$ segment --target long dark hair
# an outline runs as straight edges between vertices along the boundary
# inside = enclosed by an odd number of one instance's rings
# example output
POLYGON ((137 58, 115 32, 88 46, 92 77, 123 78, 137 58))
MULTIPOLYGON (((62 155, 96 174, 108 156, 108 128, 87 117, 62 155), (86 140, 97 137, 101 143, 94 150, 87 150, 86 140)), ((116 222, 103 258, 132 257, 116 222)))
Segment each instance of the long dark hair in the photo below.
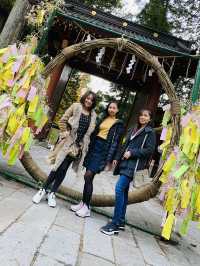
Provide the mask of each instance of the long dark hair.
POLYGON ((99 128, 100 124, 109 116, 108 110, 110 105, 113 103, 117 105, 118 108, 118 102, 115 100, 111 100, 107 105, 103 112, 100 114, 101 115, 97 117, 97 124, 96 128, 99 128))
MULTIPOLYGON (((142 113, 146 111, 146 113, 147 111, 150 117, 151 120, 152 118, 152 114, 151 110, 147 109, 149 108, 143 108, 145 109, 141 109, 138 114, 137 121, 137 126, 138 130, 141 126, 141 125, 139 121, 139 117, 143 114, 142 113)), ((147 125, 145 126, 151 126, 152 121, 149 121, 147 125)))
POLYGON ((109 110, 110 105, 114 103, 115 105, 116 103, 116 105, 119 110, 118 102, 115 100, 113 100, 109 102, 106 107, 104 114, 104 118, 108 117, 109 115, 108 108, 109 110))
POLYGON ((90 110, 94 109, 96 106, 96 94, 92 91, 90 90, 88 91, 82 95, 81 99, 80 97, 80 102, 83 106, 84 105, 86 98, 90 95, 94 96, 93 97, 93 102, 90 110))

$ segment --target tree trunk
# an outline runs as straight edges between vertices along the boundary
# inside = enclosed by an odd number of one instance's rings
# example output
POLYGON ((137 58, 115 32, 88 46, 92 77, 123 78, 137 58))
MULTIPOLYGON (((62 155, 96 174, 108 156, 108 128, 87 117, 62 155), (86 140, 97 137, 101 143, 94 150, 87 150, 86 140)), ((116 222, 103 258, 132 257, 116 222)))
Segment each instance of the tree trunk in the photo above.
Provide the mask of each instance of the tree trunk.
POLYGON ((7 46, 17 41, 19 37, 22 32, 23 27, 25 22, 25 16, 30 6, 28 0, 16 0, 16 1, 10 13, 8 18, 0 35, 0 48, 6 47, 7 46))
MULTIPOLYGON (((138 203, 146 201, 156 196, 160 187, 160 183, 158 180, 158 178, 154 178, 151 183, 146 184, 137 189, 132 192, 129 193, 129 197, 128 204, 138 203)), ((21 162, 26 171, 37 181, 41 181, 43 182, 47 179, 47 175, 41 170, 28 152, 25 152, 23 158, 22 156, 21 162)), ((105 207, 114 206, 115 202, 115 195, 106 195, 104 194, 100 195, 96 195, 94 194, 92 198, 91 204, 92 206, 105 207)), ((64 195, 68 197, 72 198, 78 201, 82 199, 82 193, 68 187, 61 186, 59 189, 59 192, 64 195)), ((160 170, 162 169, 158 170, 158 174, 159 176, 159 171, 162 171, 160 170)))

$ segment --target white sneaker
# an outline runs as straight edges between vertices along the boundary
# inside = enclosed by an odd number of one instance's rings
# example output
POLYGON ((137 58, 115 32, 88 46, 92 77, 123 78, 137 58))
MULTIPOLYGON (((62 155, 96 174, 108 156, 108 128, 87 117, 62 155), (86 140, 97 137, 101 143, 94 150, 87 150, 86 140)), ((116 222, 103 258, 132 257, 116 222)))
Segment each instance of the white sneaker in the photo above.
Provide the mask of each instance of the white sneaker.
POLYGON ((37 204, 40 203, 40 202, 46 193, 45 189, 40 189, 33 197, 32 199, 33 203, 37 204))
POLYGON ((81 201, 80 203, 75 205, 71 205, 70 209, 74 212, 80 211, 79 210, 83 207, 84 203, 81 201))
POLYGON ((56 207, 55 193, 54 192, 50 192, 52 193, 49 193, 48 198, 48 204, 49 206, 54 208, 55 207, 56 207))
POLYGON ((88 217, 90 217, 90 210, 86 204, 83 204, 82 208, 80 210, 76 211, 76 215, 83 218, 88 217))

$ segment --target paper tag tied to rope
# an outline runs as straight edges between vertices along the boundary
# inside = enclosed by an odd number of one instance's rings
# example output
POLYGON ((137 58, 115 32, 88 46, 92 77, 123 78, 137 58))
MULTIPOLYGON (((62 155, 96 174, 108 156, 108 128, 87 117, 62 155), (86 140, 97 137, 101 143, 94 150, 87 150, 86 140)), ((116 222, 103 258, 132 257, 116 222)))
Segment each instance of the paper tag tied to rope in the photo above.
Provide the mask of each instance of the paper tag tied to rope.
MULTIPOLYGON (((182 220, 182 223, 180 227, 180 232, 183 236, 187 233, 189 226, 191 220, 200 223, 200 160, 199 156, 200 150, 200 124, 198 123, 200 115, 200 110, 197 107, 188 113, 184 112, 181 121, 181 126, 182 126, 180 139, 179 143, 168 156, 163 168, 163 172, 159 180, 162 182, 160 199, 163 201, 163 206, 168 215, 163 228, 162 235, 165 239, 169 239, 173 230, 175 217, 179 215, 182 220)), ((169 140, 166 133, 170 127, 170 119, 169 110, 167 107, 165 113, 163 120, 163 124, 164 128, 160 138, 165 142, 162 144, 163 152, 166 152, 169 144, 169 140)))
POLYGON ((0 127, 1 125, 0 134, 0 148, 8 163, 12 165, 16 162, 17 158, 22 158, 24 151, 28 151, 32 142, 33 136, 33 132, 37 131, 41 131, 43 127, 48 120, 47 114, 48 110, 46 100, 46 91, 50 79, 45 80, 41 74, 44 68, 44 65, 39 57, 32 53, 36 47, 37 43, 36 39, 32 38, 28 43, 16 45, 16 44, 10 46, 4 49, 0 49, 0 127), (29 125, 33 125, 30 128, 29 125))

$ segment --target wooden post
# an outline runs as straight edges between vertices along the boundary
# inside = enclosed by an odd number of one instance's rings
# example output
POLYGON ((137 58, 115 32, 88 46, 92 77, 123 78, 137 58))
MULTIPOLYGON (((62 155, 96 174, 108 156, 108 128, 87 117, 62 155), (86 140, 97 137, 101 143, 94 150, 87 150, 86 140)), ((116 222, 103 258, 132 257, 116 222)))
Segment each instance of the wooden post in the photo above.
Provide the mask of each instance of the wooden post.
MULTIPOLYGON (((49 117, 49 123, 44 127, 42 131, 37 137, 37 138, 42 140, 46 138, 49 132, 51 124, 55 116, 57 111, 64 92, 72 70, 69 66, 66 66, 66 62, 65 62, 60 65, 55 67, 53 71, 50 76, 50 81, 49 85, 47 89, 47 94, 48 104, 50 108, 49 117)), ((62 44, 62 48, 64 48, 68 46, 68 40, 63 40, 62 44)))
POLYGON ((144 89, 140 89, 142 90, 138 90, 136 93, 135 99, 132 107, 130 111, 129 112, 129 117, 128 119, 126 128, 128 129, 136 125, 137 121, 137 117, 140 109, 141 109, 147 105, 148 98, 148 94, 146 90, 144 89))
POLYGON ((154 75, 152 77, 148 79, 148 85, 149 86, 145 85, 145 88, 142 89, 137 91, 135 98, 134 103, 130 111, 129 110, 130 114, 127 124, 127 128, 133 127, 136 123, 138 114, 141 109, 145 108, 150 109, 154 116, 158 105, 159 99, 160 98, 161 86, 159 82, 158 78, 156 74, 152 74, 154 75))
POLYGON ((149 81, 148 90, 149 91, 147 103, 145 107, 152 111, 151 112, 154 116, 158 105, 161 92, 161 85, 156 74, 153 74, 153 75, 149 81))
POLYGON ((60 104, 62 98, 64 93, 72 71, 71 67, 64 65, 64 66, 61 73, 60 77, 56 85, 55 89, 51 95, 50 108, 51 108, 50 115, 52 122, 56 114, 60 104))
POLYGON ((194 104, 198 102, 199 99, 200 101, 200 58, 199 60, 196 72, 194 85, 192 90, 192 94, 191 99, 192 97, 192 103, 194 104))
MULTIPOLYGON (((65 62, 60 65, 56 66, 50 76, 50 81, 49 85, 47 89, 47 95, 48 103, 51 109, 55 109, 53 105, 54 105, 54 99, 52 98, 55 98, 55 92, 57 88, 57 85, 59 81, 63 71, 65 64, 65 62)), ((62 44, 62 48, 66 48, 67 47, 69 43, 68 40, 63 40, 62 44)), ((50 117, 51 119, 55 114, 51 112, 50 117)))

